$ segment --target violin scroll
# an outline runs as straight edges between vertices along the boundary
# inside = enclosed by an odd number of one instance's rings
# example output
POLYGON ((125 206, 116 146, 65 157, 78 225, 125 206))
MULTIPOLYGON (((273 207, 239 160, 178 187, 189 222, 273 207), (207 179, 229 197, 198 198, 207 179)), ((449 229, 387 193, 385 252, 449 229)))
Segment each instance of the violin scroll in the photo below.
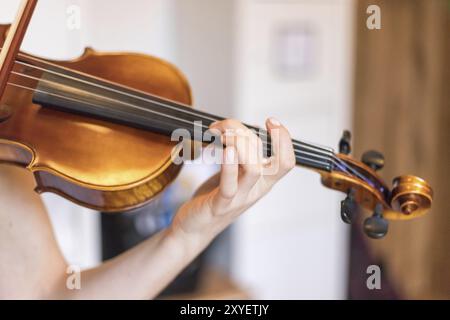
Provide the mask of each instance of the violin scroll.
POLYGON ((393 209, 400 212, 406 216, 410 217, 414 217, 422 215, 428 210, 430 209, 433 196, 433 192, 430 185, 424 180, 418 177, 411 175, 404 175, 394 179, 393 184, 393 188, 391 194, 391 205, 393 209))
POLYGON ((384 156, 380 152, 374 151, 368 151, 364 153, 361 162, 355 159, 346 153, 351 150, 350 141, 350 133, 346 131, 340 141, 339 146, 340 153, 335 154, 333 170, 329 172, 320 172, 322 184, 329 188, 345 193, 347 197, 341 203, 341 217, 344 222, 351 223, 357 215, 361 213, 363 209, 374 212, 371 217, 365 218, 363 228, 365 233, 370 237, 376 239, 382 238, 388 232, 388 220, 406 220, 415 218, 425 214, 431 207, 433 196, 432 188, 424 179, 411 175, 403 175, 394 179, 392 188, 389 187, 377 173, 385 164, 384 156))

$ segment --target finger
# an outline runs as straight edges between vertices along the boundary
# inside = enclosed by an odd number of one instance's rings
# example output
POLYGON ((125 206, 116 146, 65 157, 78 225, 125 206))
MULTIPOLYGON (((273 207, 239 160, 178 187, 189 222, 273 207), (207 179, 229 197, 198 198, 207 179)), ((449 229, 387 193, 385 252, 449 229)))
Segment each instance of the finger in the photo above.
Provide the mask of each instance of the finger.
POLYGON ((219 193, 222 198, 227 199, 231 199, 237 194, 238 190, 238 181, 239 173, 238 160, 236 150, 233 146, 229 146, 224 149, 223 156, 223 161, 220 174, 219 193))
POLYGON ((209 125, 211 126, 208 126, 212 129, 217 129, 221 131, 221 132, 225 132, 225 129, 229 129, 246 128, 241 122, 235 119, 224 119, 226 120, 217 121, 209 125))
POLYGON ((232 132, 227 130, 223 136, 223 143, 228 146, 234 146, 237 151, 240 166, 239 189, 243 192, 248 192, 257 182, 261 176, 262 172, 263 159, 262 152, 262 142, 252 131, 247 129, 245 131, 239 128, 232 132))
POLYGON ((242 169, 242 173, 239 178, 239 190, 243 192, 247 192, 254 186, 261 176, 262 172, 263 157, 262 146, 262 141, 249 129, 237 120, 229 119, 217 122, 211 125, 211 129, 218 130, 223 132, 222 139, 223 144, 227 146, 234 146, 237 151, 239 163, 242 169))
POLYGON ((273 118, 269 118, 266 122, 266 126, 270 134, 273 154, 270 160, 270 165, 264 168, 264 174, 269 180, 276 181, 283 176, 295 166, 296 162, 295 155, 292 143, 292 140, 288 131, 279 121, 273 118))
MULTIPOLYGON (((246 150, 245 154, 252 156, 256 159, 260 156, 262 156, 262 141, 257 137, 255 133, 240 122, 236 120, 232 119, 226 119, 226 120, 215 122, 210 125, 210 130, 216 132, 218 131, 222 133, 222 137, 221 137, 223 145, 230 145, 237 146, 237 136, 247 137, 249 143, 252 147, 253 152, 256 146, 259 152, 250 153, 250 150, 246 150)), ((239 155, 243 156, 244 152, 239 155)))
POLYGON ((236 146, 236 139, 237 135, 241 134, 247 130, 248 130, 243 124, 236 120, 232 119, 225 119, 227 120, 217 121, 213 123, 209 126, 209 130, 215 134, 219 133, 221 141, 224 146, 236 146))
POLYGON ((237 148, 238 154, 239 163, 244 166, 248 164, 258 164, 262 163, 263 147, 261 139, 249 129, 241 130, 243 129, 238 129, 235 131, 231 131, 227 130, 221 137, 222 141, 225 146, 233 146, 237 148))
POLYGON ((236 147, 238 152, 239 162, 241 166, 242 170, 242 174, 240 175, 239 182, 240 189, 244 192, 248 192, 258 181, 262 174, 262 142, 253 132, 249 131, 246 134, 237 136, 236 143, 236 147))

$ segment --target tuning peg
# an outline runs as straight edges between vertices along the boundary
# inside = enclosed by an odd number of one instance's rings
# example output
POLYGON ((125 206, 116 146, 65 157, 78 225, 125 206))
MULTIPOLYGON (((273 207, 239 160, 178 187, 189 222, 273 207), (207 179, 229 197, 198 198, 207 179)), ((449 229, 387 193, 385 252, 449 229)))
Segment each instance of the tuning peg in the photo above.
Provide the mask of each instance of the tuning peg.
POLYGON ((339 152, 343 154, 350 154, 351 150, 351 134, 349 130, 344 130, 341 138, 339 142, 339 152))
POLYGON ((345 223, 350 224, 351 224, 355 215, 357 211, 357 205, 354 199, 354 193, 355 193, 354 189, 350 189, 347 196, 344 200, 341 201, 341 208, 340 210, 341 214, 341 218, 345 223))
POLYGON ((369 150, 369 151, 364 152, 362 156, 362 162, 370 167, 374 170, 376 171, 381 169, 385 166, 384 165, 385 160, 383 154, 377 151, 373 150, 369 150))
POLYGON ((381 203, 378 203, 375 208, 373 215, 370 217, 365 219, 364 224, 364 231, 366 235, 374 239, 378 239, 382 238, 387 234, 388 230, 388 221, 382 217, 383 207, 381 203))

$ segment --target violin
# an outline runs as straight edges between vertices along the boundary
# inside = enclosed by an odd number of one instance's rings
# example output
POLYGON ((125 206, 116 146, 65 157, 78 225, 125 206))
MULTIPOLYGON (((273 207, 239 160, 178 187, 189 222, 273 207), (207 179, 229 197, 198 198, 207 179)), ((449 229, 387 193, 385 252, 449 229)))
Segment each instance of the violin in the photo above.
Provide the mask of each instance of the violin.
MULTIPOLYGON (((206 131, 210 124, 223 118, 216 115, 192 109, 192 94, 187 80, 176 67, 167 62, 152 56, 133 53, 101 53, 88 48, 79 58, 68 61, 54 61, 19 52, 19 47, 37 0, 24 0, 16 21, 11 25, 0 25, 0 75, 0 161, 26 168, 34 174, 37 193, 53 192, 79 205, 105 212, 119 212, 138 208, 148 203, 176 178, 183 165, 174 163, 171 156, 177 144, 169 138, 174 129, 182 128, 192 132, 196 129, 206 131)), ((425 214, 431 207, 433 192, 427 181, 413 175, 403 175, 394 179, 391 189, 376 172, 384 166, 384 157, 377 151, 366 152, 360 162, 350 156, 350 132, 345 132, 339 143, 339 151, 300 140, 292 139, 297 165, 318 172, 324 186, 344 193, 347 197, 341 203, 341 218, 350 224, 360 207, 374 212, 364 222, 364 230, 371 238, 382 238, 388 231, 388 220, 409 220, 425 214)), ((264 148, 270 153, 270 137, 264 141, 264 148)), ((259 130, 258 134, 267 137, 267 132, 259 130)))

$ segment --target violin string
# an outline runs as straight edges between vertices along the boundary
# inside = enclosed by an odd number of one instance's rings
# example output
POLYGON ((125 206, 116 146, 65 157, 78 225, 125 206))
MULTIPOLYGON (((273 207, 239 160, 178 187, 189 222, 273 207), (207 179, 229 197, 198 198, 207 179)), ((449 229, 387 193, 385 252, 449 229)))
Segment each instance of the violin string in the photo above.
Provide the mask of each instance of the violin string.
MULTIPOLYGON (((16 59, 16 63, 26 66, 30 68, 39 70, 80 82, 93 86, 95 86, 110 91, 144 101, 157 104, 163 107, 171 109, 183 113, 201 117, 213 122, 223 120, 210 114, 203 112, 199 113, 191 109, 190 106, 174 101, 171 102, 181 105, 179 107, 167 104, 155 100, 149 99, 113 88, 89 81, 70 76, 66 74, 30 64, 16 59)), ((293 140, 293 144, 299 144, 312 147, 329 152, 333 152, 333 149, 312 143, 293 140)), ((19 54, 19 56, 24 56, 28 59, 50 66, 56 69, 64 69, 59 66, 34 57, 19 54)), ((86 74, 82 75, 88 78, 93 78, 93 76, 86 74)), ((261 130, 267 137, 268 133, 264 130, 261 130)), ((250 126, 246 126, 252 129, 257 130, 257 128, 250 126)), ((72 72, 77 73, 81 73, 75 70, 69 70, 72 72)), ((157 97, 163 100, 168 100, 161 97, 157 97)), ((146 92, 145 94, 149 96, 146 92)))
MULTIPOLYGON (((294 152, 297 159, 305 159, 316 163, 325 167, 329 166, 330 162, 338 167, 345 172, 351 176, 355 175, 364 181, 371 185, 373 184, 364 176, 340 159, 334 154, 330 155, 320 154, 316 154, 303 150, 296 149, 294 145, 294 152), (304 156, 317 157, 324 161, 320 161, 313 158, 307 158, 304 156)), ((94 105, 88 102, 57 94, 33 88, 10 82, 6 84, 28 90, 34 92, 38 92, 58 97, 63 99, 89 104, 96 107, 100 107, 98 105, 94 105)), ((182 118, 179 118, 167 115, 167 114, 154 111, 154 112, 163 117, 168 117, 174 119, 172 120, 181 121, 187 123, 190 125, 195 125, 195 123, 182 118)), ((267 143, 266 148, 272 147, 270 143, 267 143)), ((209 127, 201 125, 205 129, 209 129, 209 127)), ((116 102, 122 103, 126 103, 119 100, 116 102)), ((107 97, 103 98, 112 99, 107 97)))
MULTIPOLYGON (((124 95, 144 101, 156 104, 164 108, 168 108, 174 110, 183 114, 189 114, 198 117, 200 121, 206 120, 213 122, 223 120, 214 116, 203 113, 198 113, 194 111, 186 105, 180 108, 171 105, 165 104, 159 101, 154 100, 135 95, 109 87, 77 78, 51 70, 39 67, 29 64, 18 61, 18 63, 26 66, 32 68, 51 73, 58 76, 67 78, 76 81, 101 88, 106 90, 124 95)), ((315 145, 312 143, 302 142, 292 139, 293 146, 298 145, 303 146, 308 149, 326 152, 330 155, 334 152, 331 150, 333 149, 317 145, 315 145)), ((267 131, 263 129, 246 125, 251 129, 257 131, 259 136, 266 139, 270 136, 267 131)), ((12 73, 24 76, 28 76, 29 75, 17 73, 13 71, 12 73)), ((44 81, 44 79, 33 78, 39 81, 44 81)), ((149 111, 145 107, 140 110, 149 111)), ((139 106, 133 105, 131 107, 137 108, 139 106)), ((102 95, 101 97, 106 97, 102 95)))
MULTIPOLYGON (((295 147, 300 145, 304 147, 306 146, 330 153, 327 155, 332 157, 332 162, 339 167, 349 173, 351 172, 367 182, 364 176, 350 166, 348 166, 346 162, 337 157, 333 150, 330 148, 324 147, 317 144, 299 141, 292 139, 293 146, 296 151, 295 147)), ((148 100, 153 103, 159 103, 163 106, 174 109, 179 112, 180 112, 202 117, 213 121, 222 120, 211 115, 204 113, 201 115, 195 112, 190 112, 189 106, 185 105, 180 108, 165 104, 161 104, 160 102, 134 95, 119 90, 115 90, 119 93, 123 95, 128 95, 138 99, 148 100)), ((69 77, 68 75, 60 73, 44 68, 39 67, 16 60, 17 63, 25 64, 29 67, 47 72, 53 73, 58 76, 69 77)), ((64 69, 62 67, 37 58, 19 53, 19 56, 23 56, 31 60, 39 62, 45 65, 49 65, 58 69, 64 69)), ((267 138, 269 134, 264 130, 260 129, 259 131, 265 135, 260 134, 260 136, 267 138)), ((100 85, 88 81, 84 81, 90 85, 100 85)), ((105 86, 101 86, 107 90, 114 90, 112 88, 105 86)), ((83 81, 82 79, 71 77, 74 80, 79 81, 83 81)), ((250 126, 246 126, 254 130, 257 130, 257 128, 250 126)), ((75 70, 69 70, 75 73, 81 73, 75 70)), ((85 74, 88 78, 93 76, 85 74)), ((160 100, 168 100, 162 98, 160 100)), ((267 143, 268 147, 271 143, 267 143)), ((178 102, 174 102, 179 104, 178 102)))
MULTIPOLYGON (((110 98, 107 96, 98 94, 91 92, 85 90, 79 89, 92 95, 110 100, 114 102, 120 102, 130 107, 144 111, 157 114, 161 116, 165 116, 166 114, 132 104, 123 101, 110 98)), ((308 143, 300 143, 294 140, 292 140, 293 145, 303 147, 307 149, 316 151, 321 153, 325 153, 330 156, 333 154, 332 150, 328 150, 316 147, 308 143)), ((55 84, 59 84, 53 81, 36 77, 26 74, 14 71, 12 71, 13 74, 29 78, 35 80, 55 84)), ((251 129, 259 132, 259 136, 266 139, 270 136, 268 134, 265 130, 252 127, 251 129)), ((200 118, 199 120, 203 120, 206 118, 204 116, 191 112, 179 109, 176 110, 180 112, 191 114, 200 118)), ((132 95, 133 97, 140 98, 145 101, 156 103, 161 105, 161 103, 136 96, 132 95)), ((50 72, 58 76, 65 76, 67 75, 57 73, 50 70, 45 71, 50 72)), ((102 89, 109 89, 115 92, 118 90, 103 86, 99 85, 102 89)), ((72 78, 70 79, 81 81, 86 84, 86 81, 68 76, 66 76, 72 78)), ((220 119, 212 118, 207 118, 207 120, 212 120, 216 121, 220 119)), ((25 64, 30 67, 35 67, 32 65, 25 64)), ((187 123, 192 124, 192 122, 183 121, 187 123)), ((207 128, 203 124, 202 123, 202 127, 207 128)), ((40 71, 44 68, 39 68, 40 71)), ((171 115, 167 117, 172 118, 171 115)), ((87 84, 92 85, 89 82, 87 84)), ((189 109, 188 107, 185 108, 189 109)))
MULTIPOLYGON (((80 79, 44 68, 35 66, 18 60, 16 62, 31 68, 38 69, 45 72, 49 72, 62 77, 68 77, 76 81, 80 81, 93 86, 99 86, 106 90, 115 91, 123 95, 127 95, 139 99, 150 102, 159 104, 164 107, 174 109, 179 112, 194 115, 201 118, 215 121, 222 120, 211 115, 202 115, 195 112, 191 112, 188 106, 180 108, 162 103, 154 100, 144 98, 140 96, 134 95, 118 90, 80 79)), ((333 163, 342 169, 349 173, 351 172, 367 182, 366 178, 361 174, 335 155, 331 148, 321 146, 310 143, 303 142, 292 139, 292 142, 296 151, 295 146, 312 148, 321 152, 326 151, 328 157, 330 156, 333 163)), ((267 131, 260 129, 259 131, 263 133, 259 135, 268 138, 267 131)), ((27 56, 27 58, 36 60, 42 63, 47 63, 39 59, 27 56)), ((24 76, 30 76, 28 75, 15 72, 14 73, 24 76)), ((257 128, 251 127, 252 129, 257 130, 257 128)), ((52 63, 48 65, 55 66, 52 63)), ((176 120, 185 120, 180 118, 176 120)), ((40 81, 43 79, 35 79, 40 81)), ((145 109, 146 111, 150 111, 149 109, 145 109)), ((271 145, 267 142, 267 146, 271 145)), ((164 116, 168 116, 165 113, 164 116)))
MULTIPOLYGON (((28 90, 33 92, 37 92, 46 94, 50 95, 64 99, 88 104, 98 107, 97 105, 94 105, 88 102, 82 101, 69 97, 60 95, 50 92, 21 85, 16 83, 9 82, 6 84, 16 87, 28 90)), ((295 155, 301 157, 304 155, 316 157, 320 158, 325 161, 332 160, 326 155, 320 155, 301 150, 294 149, 295 155)), ((163 113, 157 113, 163 117, 169 117, 177 121, 181 121, 186 123, 190 125, 194 125, 194 123, 190 121, 180 118, 169 116, 163 113)), ((209 127, 202 125, 203 129, 209 129, 209 127)), ((309 158, 304 158, 312 161, 316 161, 316 160, 309 158)), ((326 162, 320 162, 325 165, 329 164, 326 162)), ((266 148, 270 147, 270 144, 267 144, 266 148)))

